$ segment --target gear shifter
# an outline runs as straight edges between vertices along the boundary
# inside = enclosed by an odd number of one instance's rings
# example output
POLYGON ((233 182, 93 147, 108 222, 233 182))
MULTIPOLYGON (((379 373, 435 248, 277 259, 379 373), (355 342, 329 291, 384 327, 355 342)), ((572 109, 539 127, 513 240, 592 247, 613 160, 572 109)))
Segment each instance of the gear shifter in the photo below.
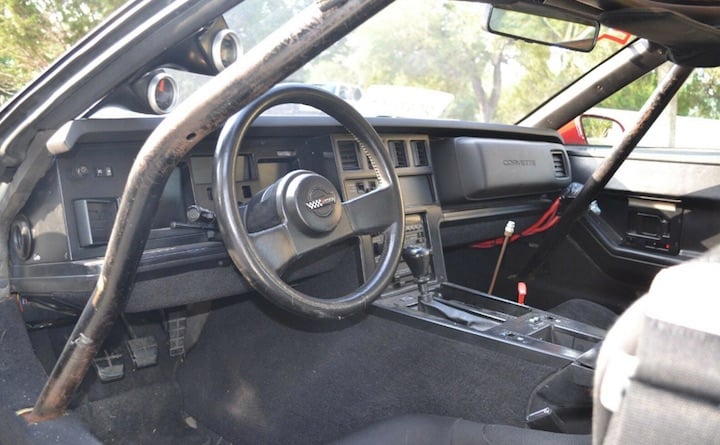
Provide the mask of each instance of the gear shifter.
POLYGON ((402 258, 409 267, 419 291, 418 300, 418 309, 423 312, 442 317, 449 320, 466 325, 475 329, 484 330, 494 326, 486 320, 448 305, 439 300, 435 299, 436 292, 428 290, 428 283, 430 280, 430 267, 432 256, 430 249, 423 246, 414 245, 405 247, 402 252, 402 258))
POLYGON ((428 290, 428 283, 430 280, 430 265, 432 257, 431 252, 428 248, 421 246, 408 246, 403 249, 402 254, 403 259, 408 266, 414 278, 419 290, 418 302, 427 302, 432 301, 432 295, 428 290))

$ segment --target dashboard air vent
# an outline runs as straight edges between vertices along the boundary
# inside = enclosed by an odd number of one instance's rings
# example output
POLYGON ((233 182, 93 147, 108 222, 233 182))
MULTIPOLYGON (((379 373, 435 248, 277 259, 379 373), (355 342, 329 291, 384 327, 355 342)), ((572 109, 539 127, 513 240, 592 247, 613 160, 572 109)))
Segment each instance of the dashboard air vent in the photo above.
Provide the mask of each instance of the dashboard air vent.
POLYGON ((338 141, 338 149, 340 160, 341 165, 343 170, 359 170, 360 166, 358 157, 357 144, 355 141, 338 141))
POLYGON ((410 142, 413 149, 415 160, 415 166, 429 166, 429 161, 427 151, 427 147, 425 141, 421 140, 414 140, 410 142))
POLYGON ((405 141, 399 140, 389 141, 391 154, 393 155, 395 162, 395 167, 408 167, 408 160, 406 150, 405 141))
POLYGON ((552 151, 551 153, 553 162, 553 166, 555 174, 555 177, 562 178, 568 177, 568 167, 566 163, 566 159, 562 151, 552 151))

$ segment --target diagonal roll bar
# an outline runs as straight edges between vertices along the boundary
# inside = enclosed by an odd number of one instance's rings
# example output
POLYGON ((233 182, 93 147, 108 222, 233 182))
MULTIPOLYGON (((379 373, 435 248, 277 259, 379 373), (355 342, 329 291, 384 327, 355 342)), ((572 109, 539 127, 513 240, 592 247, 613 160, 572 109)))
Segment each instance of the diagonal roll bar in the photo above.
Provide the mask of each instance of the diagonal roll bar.
POLYGON ((554 229, 548 233, 547 237, 527 262, 518 275, 522 279, 528 277, 543 264, 558 245, 570 232, 575 223, 584 215, 588 207, 610 180, 657 119, 692 72, 694 68, 675 65, 664 78, 644 105, 640 112, 640 117, 633 127, 629 130, 612 150, 608 156, 587 180, 578 196, 570 203, 554 229))
POLYGON ((318 0, 247 53, 240 62, 233 64, 196 92, 164 119, 144 144, 133 165, 121 201, 97 284, 43 389, 32 411, 24 416, 29 423, 56 418, 64 413, 72 395, 82 381, 94 356, 127 303, 160 197, 168 178, 180 160, 202 139, 224 123, 226 119, 286 77, 394 0, 318 0))

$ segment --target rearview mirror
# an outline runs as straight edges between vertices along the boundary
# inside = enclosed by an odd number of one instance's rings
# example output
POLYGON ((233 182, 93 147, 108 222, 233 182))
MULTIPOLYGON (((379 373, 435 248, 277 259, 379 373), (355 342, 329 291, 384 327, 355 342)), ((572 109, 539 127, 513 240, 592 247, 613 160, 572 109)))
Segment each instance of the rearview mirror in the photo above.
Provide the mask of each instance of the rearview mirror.
POLYGON ((551 17, 522 12, 491 7, 489 11, 485 28, 490 32, 501 35, 541 44, 566 48, 579 51, 588 52, 594 48, 599 32, 600 27, 597 22, 576 17, 569 17, 561 16, 551 17))

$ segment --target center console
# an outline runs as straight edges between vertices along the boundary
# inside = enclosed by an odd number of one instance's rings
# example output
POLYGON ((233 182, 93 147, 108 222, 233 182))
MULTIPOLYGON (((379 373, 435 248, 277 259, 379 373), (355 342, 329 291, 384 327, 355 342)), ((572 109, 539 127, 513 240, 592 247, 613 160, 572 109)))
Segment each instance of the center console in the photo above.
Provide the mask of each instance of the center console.
MULTIPOLYGON (((382 138, 396 169, 405 209, 404 251, 428 252, 420 272, 411 256, 404 256, 397 267, 391 284, 375 304, 380 314, 449 336, 459 337, 510 353, 524 355, 533 360, 560 366, 579 361, 593 368, 592 355, 606 334, 602 329, 449 282, 446 275, 440 226, 447 218, 442 206, 447 204, 491 217, 503 208, 496 198, 558 190, 570 182, 567 158, 559 144, 474 138, 454 138, 433 140, 422 134, 384 134, 382 138), (508 159, 523 159, 520 163, 508 159)), ((341 192, 346 200, 370 192, 379 184, 371 161, 365 154, 361 146, 351 137, 336 134, 332 139, 341 192)), ((385 247, 383 234, 377 234, 365 240, 366 264, 370 271, 385 247)))
POLYGON ((592 405, 591 392, 596 358, 606 331, 602 329, 564 317, 451 283, 434 280, 430 251, 425 242, 417 242, 412 226, 403 253, 403 260, 395 277, 396 286, 406 282, 408 275, 413 283, 401 291, 389 292, 374 303, 379 313, 392 319, 446 336, 483 345, 484 347, 555 367, 557 371, 544 380, 532 393, 526 414, 526 422, 530 428, 566 433, 587 434, 591 431, 592 405))
POLYGON ((382 298, 377 301, 376 305, 387 310, 397 318, 406 318, 415 324, 419 323, 437 331, 445 331, 455 337, 462 337, 498 349, 511 353, 518 353, 529 359, 549 364, 560 365, 575 361, 580 361, 593 368, 595 349, 604 338, 605 330, 567 318, 450 283, 443 283, 430 287, 434 300, 468 315, 465 320, 453 319, 438 314, 425 311, 418 302, 420 291, 413 289, 406 292, 382 298))
MULTIPOLYGON (((527 425, 532 428, 569 433, 586 433, 590 431, 592 401, 590 396, 597 354, 606 332, 598 327, 450 282, 447 277, 443 246, 451 248, 459 243, 463 245, 479 238, 501 236, 494 228, 511 217, 521 226, 527 226, 546 210, 547 204, 512 198, 501 201, 498 197, 557 190, 570 181, 564 152, 557 145, 460 139, 435 141, 444 149, 427 160, 433 165, 410 168, 401 166, 397 168, 405 204, 405 230, 403 256, 395 272, 392 283, 374 304, 376 314, 425 330, 554 367, 556 371, 533 391, 526 414, 527 425), (451 230, 440 231, 441 224, 451 224, 451 230), (508 161, 512 154, 523 162, 508 161), (504 170, 513 169, 523 170, 515 174, 504 170)), ((345 191, 349 196, 372 187, 371 176, 366 173, 365 180, 355 171, 345 170, 345 191)), ((411 147, 422 139, 414 136, 404 144, 394 137, 385 140, 394 159, 403 159, 404 146, 411 147)), ((370 238, 375 259, 383 250, 382 234, 370 238)))

